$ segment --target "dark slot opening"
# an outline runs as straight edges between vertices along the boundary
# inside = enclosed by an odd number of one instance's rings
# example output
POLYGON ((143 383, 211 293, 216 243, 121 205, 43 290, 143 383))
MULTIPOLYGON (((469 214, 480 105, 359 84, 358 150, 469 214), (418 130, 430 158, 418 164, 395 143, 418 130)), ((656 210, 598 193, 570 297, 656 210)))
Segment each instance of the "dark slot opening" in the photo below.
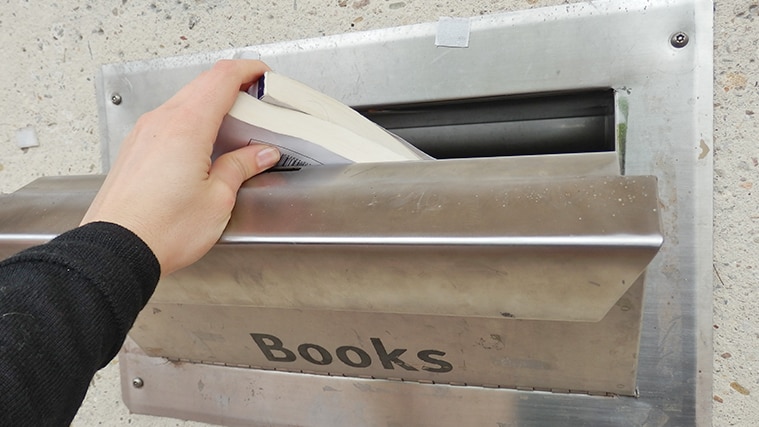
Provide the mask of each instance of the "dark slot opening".
POLYGON ((614 94, 612 89, 590 91, 493 97, 413 104, 375 106, 357 109, 366 117, 399 136, 434 158, 460 158, 615 151, 614 126, 614 94))

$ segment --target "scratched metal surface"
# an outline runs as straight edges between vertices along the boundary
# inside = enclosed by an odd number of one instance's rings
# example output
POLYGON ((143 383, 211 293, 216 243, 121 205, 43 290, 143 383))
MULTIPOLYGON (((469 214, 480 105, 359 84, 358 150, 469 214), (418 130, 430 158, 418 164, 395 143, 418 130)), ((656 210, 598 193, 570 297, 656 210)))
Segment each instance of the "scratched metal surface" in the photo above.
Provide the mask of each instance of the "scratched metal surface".
MULTIPOLYGON (((128 346, 121 358, 125 397, 135 410, 234 425, 402 425, 412 418, 418 425, 559 425, 708 425, 711 421, 711 331, 712 45, 712 3, 701 0, 654 2, 632 1, 584 3, 503 15, 472 18, 469 48, 435 48, 435 23, 247 48, 279 70, 356 106, 504 94, 515 94, 587 88, 613 88, 628 95, 618 110, 618 137, 623 146, 626 174, 658 176, 665 240, 662 250, 648 270, 638 372, 639 398, 604 398, 566 394, 418 384, 315 376, 304 382, 302 375, 197 364, 161 363, 128 346), (261 392, 249 407, 236 414, 223 405, 224 397, 261 392), (129 378, 149 374, 153 388, 132 389, 129 378), (674 47, 670 40, 676 32, 685 32, 690 39, 685 47, 674 47), (196 397, 199 382, 213 385, 204 389, 207 400, 196 397), (293 401, 304 402, 301 410, 293 410, 293 401), (156 396, 164 396, 163 409, 156 396)), ((108 144, 107 160, 118 150, 117 144, 142 110, 160 102, 216 58, 236 55, 238 49, 201 56, 104 67, 98 87, 108 144), (116 107, 109 102, 111 94, 145 94, 153 94, 116 107)))

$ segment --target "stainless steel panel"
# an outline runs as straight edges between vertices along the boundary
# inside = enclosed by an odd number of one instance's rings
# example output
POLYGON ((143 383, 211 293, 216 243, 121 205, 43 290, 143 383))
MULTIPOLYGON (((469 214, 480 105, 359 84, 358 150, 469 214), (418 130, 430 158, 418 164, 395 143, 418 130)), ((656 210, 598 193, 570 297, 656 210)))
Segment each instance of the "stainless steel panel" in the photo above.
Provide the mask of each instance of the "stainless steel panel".
MULTIPOLYGON (((649 177, 587 177, 559 176, 596 162, 591 157, 568 156, 434 161, 319 167, 261 174, 243 185, 229 223, 218 244, 200 261, 164 279, 151 300, 156 303, 219 304, 302 309, 343 310, 577 321, 599 321, 642 272, 661 246, 656 180, 649 177), (518 176, 516 163, 552 165, 551 176, 518 176)), ((24 242, 52 238, 58 215, 80 218, 95 191, 94 181, 72 178, 70 185, 81 187, 70 192, 52 189, 45 195, 40 184, 7 197, 2 208, 5 238, 12 243, 14 235, 24 242)))
MULTIPOLYGON (((647 1, 625 0, 576 4, 509 14, 472 18, 469 49, 435 48, 436 23, 253 47, 275 69, 306 82, 354 106, 388 105, 487 96, 605 88, 618 92, 616 135, 624 158, 625 174, 658 176, 665 244, 648 270, 637 378, 640 398, 603 398, 566 394, 418 384, 378 380, 311 376, 192 363, 168 363, 127 350, 122 356, 126 398, 133 410, 167 414, 233 425, 404 425, 410 420, 419 425, 709 425, 711 418, 711 289, 712 3, 704 0, 647 1), (689 43, 680 49, 670 44, 671 35, 681 31, 689 35, 689 43), (133 375, 145 377, 145 389, 130 389, 129 382, 133 375), (245 401, 252 406, 235 411, 245 401)), ((120 109, 107 101, 113 91, 148 95, 135 103, 158 103, 192 77, 204 58, 185 58, 144 63, 104 67, 99 86, 104 115, 113 125, 104 128, 112 153, 142 108, 134 103, 120 109), (163 87, 150 87, 154 81, 167 82, 163 87), (182 66, 182 61, 194 62, 196 68, 182 66)), ((219 54, 232 56, 237 50, 219 54)))
POLYGON ((577 321, 599 321, 640 275, 661 246, 656 180, 650 177, 506 177, 511 160, 504 162, 499 159, 456 160, 370 164, 305 168, 299 171, 266 173, 243 185, 230 223, 217 246, 200 261, 164 279, 151 301, 190 304, 219 304, 302 309, 341 310, 577 321))
MULTIPOLYGON (((259 304, 223 304, 187 302, 182 303, 151 301, 130 333, 145 353, 179 361, 284 370, 337 376, 373 378, 465 386, 496 387, 606 395, 637 395, 636 378, 643 281, 642 277, 619 298, 599 322, 547 321, 441 315, 425 315, 327 310, 262 308, 259 304)), ((434 292, 415 292, 411 290, 403 293, 415 300, 436 297, 434 292)), ((469 293, 483 292, 473 281, 469 293)), ((339 287, 335 286, 332 293, 340 293, 339 287)), ((301 283, 302 288, 308 288, 310 283, 301 283)))
MULTIPOLYGON (((543 389, 581 393, 634 395, 643 288, 642 271, 661 245, 655 178, 609 176, 619 162, 613 153, 346 165, 264 173, 243 185, 230 222, 219 243, 197 264, 165 278, 130 333, 148 354, 203 363, 213 363, 460 385, 543 389)), ((45 241, 77 223, 100 185, 102 177, 43 178, 7 197, 0 206, 0 234, 4 251, 45 241)))
POLYGON ((119 357, 122 378, 122 394, 133 412, 156 414, 229 426, 394 426, 573 426, 663 426, 672 421, 679 421, 666 410, 645 399, 534 390, 528 388, 512 389, 471 386, 460 386, 296 373, 174 361, 146 356, 134 342, 128 341, 119 357), (144 385, 137 389, 131 383, 137 378, 144 385))

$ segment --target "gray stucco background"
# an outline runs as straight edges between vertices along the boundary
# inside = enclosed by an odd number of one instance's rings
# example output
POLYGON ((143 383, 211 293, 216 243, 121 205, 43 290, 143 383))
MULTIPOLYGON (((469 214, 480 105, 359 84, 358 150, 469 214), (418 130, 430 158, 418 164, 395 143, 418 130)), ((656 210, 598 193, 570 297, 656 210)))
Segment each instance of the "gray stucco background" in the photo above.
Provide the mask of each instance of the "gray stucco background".
MULTIPOLYGON (((433 0, 295 0, 277 1, 157 0, 141 2, 133 0, 104 1, 68 0, 40 3, 21 0, 0 2, 0 76, 0 192, 11 192, 41 176, 100 173, 101 169, 98 115, 94 85, 95 75, 102 64, 179 55, 438 20, 440 16, 472 16, 565 3, 555 0, 481 0, 473 1, 433 0), (21 129, 33 132, 39 145, 22 149, 17 145, 21 129)), ((728 0, 715 2, 714 113, 714 346, 713 425, 759 425, 759 299, 752 290, 759 281, 759 257, 755 248, 759 240, 759 215, 753 185, 759 185, 759 150, 754 139, 759 131, 759 64, 756 60, 759 43, 759 1, 728 0)), ((117 359, 108 366, 97 374, 74 425, 192 426, 201 424, 129 414, 120 399, 117 359)), ((331 64, 309 64, 326 68, 331 64)))

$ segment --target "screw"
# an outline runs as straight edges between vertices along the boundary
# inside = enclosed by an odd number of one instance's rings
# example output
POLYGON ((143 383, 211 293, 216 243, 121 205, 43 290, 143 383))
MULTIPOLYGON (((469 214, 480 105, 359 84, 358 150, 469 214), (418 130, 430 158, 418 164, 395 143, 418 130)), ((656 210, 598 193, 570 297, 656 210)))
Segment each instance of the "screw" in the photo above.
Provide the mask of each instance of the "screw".
POLYGON ((133 387, 138 388, 142 388, 144 385, 144 381, 139 377, 135 377, 132 381, 132 383, 133 387))
POLYGON ((689 41, 689 37, 686 33, 682 32, 677 32, 672 35, 670 41, 672 46, 676 48, 682 48, 687 45, 689 41))
POLYGON ((114 105, 118 105, 121 104, 122 100, 122 97, 118 94, 113 94, 111 97, 111 101, 114 105))

